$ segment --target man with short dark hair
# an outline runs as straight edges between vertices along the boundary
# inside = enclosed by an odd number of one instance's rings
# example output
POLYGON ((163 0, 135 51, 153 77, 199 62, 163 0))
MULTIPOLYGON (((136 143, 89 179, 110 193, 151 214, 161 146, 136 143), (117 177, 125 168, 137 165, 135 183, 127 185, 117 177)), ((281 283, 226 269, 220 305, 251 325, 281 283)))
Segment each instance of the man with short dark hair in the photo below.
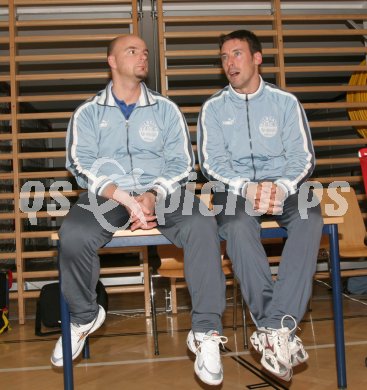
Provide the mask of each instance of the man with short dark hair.
POLYGON ((295 331, 305 312, 311 293, 323 223, 319 207, 308 209, 308 219, 302 219, 300 211, 306 206, 297 201, 300 187, 310 176, 314 168, 315 159, 310 132, 304 110, 295 96, 263 80, 258 71, 262 62, 262 50, 260 42, 252 31, 239 30, 220 37, 220 53, 223 69, 229 82, 227 86, 212 96, 203 104, 198 121, 198 146, 201 169, 208 180, 214 180, 217 184, 214 188, 213 203, 222 210, 217 216, 220 236, 227 241, 227 252, 232 261, 234 272, 240 282, 242 294, 248 305, 257 329, 250 338, 255 349, 262 354, 261 363, 267 370, 288 382, 292 376, 292 367, 307 360, 308 355, 295 331), (268 260, 260 239, 260 223, 263 216, 273 218, 288 230, 288 238, 283 249, 277 280, 273 282, 268 260))

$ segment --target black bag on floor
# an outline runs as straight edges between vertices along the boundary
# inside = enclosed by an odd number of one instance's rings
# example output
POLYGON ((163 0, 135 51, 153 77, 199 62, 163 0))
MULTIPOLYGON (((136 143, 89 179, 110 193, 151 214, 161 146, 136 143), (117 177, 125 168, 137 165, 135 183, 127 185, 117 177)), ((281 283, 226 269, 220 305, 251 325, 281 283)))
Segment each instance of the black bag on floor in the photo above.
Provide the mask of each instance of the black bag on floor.
MULTIPOLYGON (((35 325, 35 334, 38 336, 42 336, 60 333, 61 331, 60 299, 60 291, 59 282, 45 284, 41 290, 37 303, 35 325), (59 328, 57 330, 42 332, 42 326, 49 328, 59 328)), ((108 310, 108 296, 105 288, 101 281, 98 281, 96 288, 97 296, 97 303, 103 307, 107 313, 108 310)))
POLYGON ((9 322, 9 290, 11 287, 12 280, 11 276, 11 272, 6 270, 0 270, 0 334, 7 331, 11 329, 9 322))

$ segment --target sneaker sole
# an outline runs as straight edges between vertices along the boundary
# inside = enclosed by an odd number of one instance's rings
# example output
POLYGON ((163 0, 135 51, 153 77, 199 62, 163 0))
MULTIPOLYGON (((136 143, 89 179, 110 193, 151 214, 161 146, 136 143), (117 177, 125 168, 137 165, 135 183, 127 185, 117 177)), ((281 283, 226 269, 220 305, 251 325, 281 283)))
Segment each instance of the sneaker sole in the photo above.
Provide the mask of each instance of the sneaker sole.
POLYGON ((195 373, 202 382, 209 385, 220 385, 223 381, 223 375, 222 378, 219 380, 214 380, 208 379, 202 376, 200 371, 197 365, 197 361, 195 359, 194 368, 195 373))
MULTIPOLYGON (((106 316, 106 313, 103 307, 99 305, 99 309, 98 314, 92 326, 83 340, 79 347, 74 353, 71 360, 75 360, 80 354, 85 344, 86 338, 92 333, 98 329, 102 325, 105 320, 106 316)), ((51 356, 51 362, 54 366, 59 367, 63 367, 63 358, 59 359, 55 361, 53 360, 53 356, 51 356)))
MULTIPOLYGON (((223 374, 221 379, 217 380, 213 380, 202 376, 202 372, 199 369, 197 362, 197 357, 195 360, 194 367, 194 371, 198 378, 204 383, 208 385, 220 385, 223 381, 223 374)), ((196 345, 195 345, 193 332, 191 329, 186 339, 186 343, 189 350, 196 355, 196 345)))
POLYGON ((307 356, 304 358, 300 359, 296 357, 292 358, 292 367, 295 367, 306 362, 309 358, 308 353, 307 356))
POLYGON ((292 367, 295 367, 306 362, 309 358, 309 355, 306 350, 305 350, 301 340, 299 337, 295 336, 295 337, 300 344, 301 346, 293 355, 291 352, 291 359, 292 367), (297 353, 301 350, 302 351, 301 354, 297 353))

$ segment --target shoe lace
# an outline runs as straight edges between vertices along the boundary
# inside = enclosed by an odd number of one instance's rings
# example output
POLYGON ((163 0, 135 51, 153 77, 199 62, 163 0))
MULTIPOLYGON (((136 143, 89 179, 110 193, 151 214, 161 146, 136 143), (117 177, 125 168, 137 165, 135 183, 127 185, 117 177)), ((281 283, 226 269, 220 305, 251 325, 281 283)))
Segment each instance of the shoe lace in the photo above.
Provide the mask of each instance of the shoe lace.
POLYGON ((287 328, 276 329, 277 339, 278 354, 280 352, 283 357, 287 360, 288 360, 289 353, 289 349, 288 345, 290 332, 291 331, 287 328))
POLYGON ((71 338, 76 341, 78 342, 82 340, 83 338, 87 336, 91 327, 90 324, 87 324, 87 326, 85 326, 73 323, 71 325, 71 338))
POLYGON ((292 333, 297 327, 297 323, 293 316, 286 314, 288 315, 284 315, 281 320, 281 327, 285 329, 284 322, 286 319, 291 319, 293 321, 294 325, 294 327, 288 332, 292 333))
POLYGON ((290 361, 291 359, 291 353, 290 336, 293 331, 297 328, 297 324, 295 319, 290 315, 286 315, 282 317, 281 324, 281 328, 276 330, 277 336, 277 350, 278 350, 277 354, 279 354, 283 357, 284 361, 290 361), (293 328, 289 329, 288 327, 284 326, 284 322, 287 318, 293 320, 294 324, 293 328))
POLYGON ((212 357, 217 357, 219 353, 219 345, 223 345, 228 342, 228 338, 224 336, 220 335, 216 333, 212 333, 210 334, 205 334, 203 338, 203 340, 200 347, 202 352, 204 351, 208 354, 214 356, 212 357))

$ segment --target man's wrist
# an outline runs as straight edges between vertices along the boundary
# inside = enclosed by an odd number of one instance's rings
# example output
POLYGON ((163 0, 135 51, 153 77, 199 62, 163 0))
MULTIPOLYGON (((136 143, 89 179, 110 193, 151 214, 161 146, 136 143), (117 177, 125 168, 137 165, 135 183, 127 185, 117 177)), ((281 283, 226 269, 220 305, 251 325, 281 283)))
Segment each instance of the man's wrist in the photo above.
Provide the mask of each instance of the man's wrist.
POLYGON ((155 199, 157 203, 165 199, 165 195, 160 186, 155 186, 146 190, 147 193, 152 193, 155 197, 155 199))
POLYGON ((158 197, 158 193, 156 189, 152 188, 151 188, 147 190, 146 191, 146 192, 151 193, 157 198, 158 197))

